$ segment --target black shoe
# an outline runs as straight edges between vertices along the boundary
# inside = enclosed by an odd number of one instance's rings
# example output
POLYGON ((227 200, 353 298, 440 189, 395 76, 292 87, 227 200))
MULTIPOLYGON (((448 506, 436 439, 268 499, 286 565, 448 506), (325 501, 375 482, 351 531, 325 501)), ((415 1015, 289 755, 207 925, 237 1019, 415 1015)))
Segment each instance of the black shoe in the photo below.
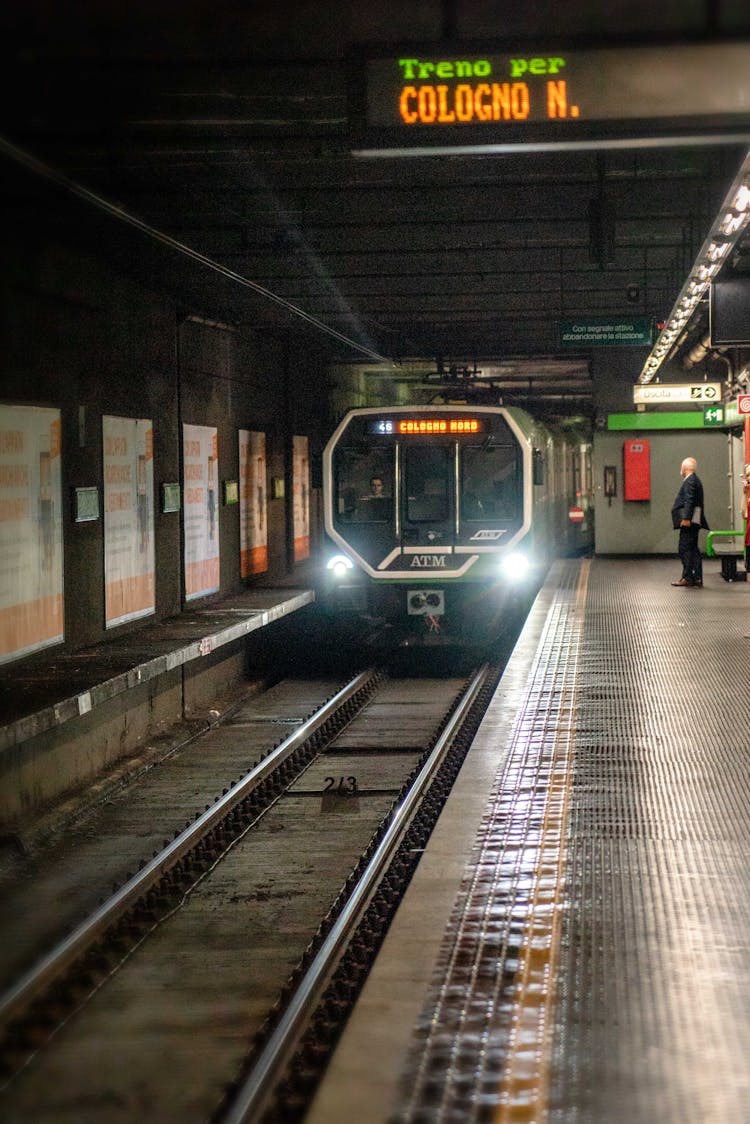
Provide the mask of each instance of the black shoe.
POLYGON ((682 577, 677 581, 672 582, 671 585, 677 587, 693 587, 695 583, 691 580, 682 577))

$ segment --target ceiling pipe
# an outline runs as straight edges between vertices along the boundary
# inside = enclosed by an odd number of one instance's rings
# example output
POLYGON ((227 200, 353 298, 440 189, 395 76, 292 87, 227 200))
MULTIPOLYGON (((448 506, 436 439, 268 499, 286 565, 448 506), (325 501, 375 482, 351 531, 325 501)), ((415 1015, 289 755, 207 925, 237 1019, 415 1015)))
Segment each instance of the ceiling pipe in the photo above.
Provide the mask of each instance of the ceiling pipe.
POLYGON ((710 335, 706 334, 700 341, 693 346, 682 361, 683 369, 690 370, 701 364, 708 357, 711 362, 722 361, 726 364, 727 370, 726 378, 728 387, 731 387, 734 375, 734 370, 731 358, 723 353, 723 349, 711 349, 710 335))
POLYGON ((734 377, 734 369, 732 361, 730 357, 717 351, 713 353, 712 358, 717 361, 722 361, 726 364, 727 370, 727 383, 728 387, 731 387, 734 377))
POLYGON ((690 369, 701 363, 708 353, 710 346, 710 337, 707 333, 698 343, 693 346, 687 354, 683 362, 684 369, 690 369))

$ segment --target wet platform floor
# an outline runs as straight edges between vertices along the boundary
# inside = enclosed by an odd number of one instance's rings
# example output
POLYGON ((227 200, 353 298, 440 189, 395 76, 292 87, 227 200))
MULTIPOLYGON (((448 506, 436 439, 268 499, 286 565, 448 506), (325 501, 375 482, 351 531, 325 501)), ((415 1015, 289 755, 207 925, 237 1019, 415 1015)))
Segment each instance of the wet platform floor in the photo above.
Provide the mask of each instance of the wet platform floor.
POLYGON ((671 588, 678 567, 674 561, 595 558, 554 564, 341 1042, 305 1124, 504 1121, 607 1122, 747 1122, 750 1100, 750 584, 725 582, 709 559, 702 589, 671 588))

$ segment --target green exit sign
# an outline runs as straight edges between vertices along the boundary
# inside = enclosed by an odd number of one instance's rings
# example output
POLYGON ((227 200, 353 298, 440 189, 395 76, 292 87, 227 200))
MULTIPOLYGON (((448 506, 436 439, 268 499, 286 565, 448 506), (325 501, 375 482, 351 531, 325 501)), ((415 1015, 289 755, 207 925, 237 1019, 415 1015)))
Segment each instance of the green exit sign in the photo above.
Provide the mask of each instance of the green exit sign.
POLYGON ((720 426, 724 424, 724 406, 709 406, 703 408, 703 420, 705 426, 720 426))

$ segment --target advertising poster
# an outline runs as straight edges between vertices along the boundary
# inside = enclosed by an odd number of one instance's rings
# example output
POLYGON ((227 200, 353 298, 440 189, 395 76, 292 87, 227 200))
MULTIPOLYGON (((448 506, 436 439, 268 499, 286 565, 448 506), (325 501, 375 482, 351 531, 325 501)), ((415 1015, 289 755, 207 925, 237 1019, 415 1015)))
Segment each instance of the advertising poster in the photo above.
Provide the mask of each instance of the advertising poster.
POLYGON ((240 523, 240 572, 242 578, 266 572, 268 567, 267 528, 266 440, 264 433, 244 430, 239 430, 240 523))
POLYGON ((154 499, 153 464, 153 429, 151 420, 104 416, 102 420, 103 445, 104 502, 105 612, 106 628, 155 612, 154 499))
POLYGON ((309 528, 310 514, 308 438, 303 436, 293 436, 293 523, 294 545, 294 562, 308 558, 310 553, 310 532, 309 528))
POLYGON ((183 425, 183 461, 184 469, 183 492, 183 518, 185 553, 185 596, 187 600, 207 595, 220 589, 218 461, 218 437, 216 427, 183 425))
POLYGON ((61 419, 59 409, 0 405, 0 664, 63 640, 63 574, 61 486, 61 419))

